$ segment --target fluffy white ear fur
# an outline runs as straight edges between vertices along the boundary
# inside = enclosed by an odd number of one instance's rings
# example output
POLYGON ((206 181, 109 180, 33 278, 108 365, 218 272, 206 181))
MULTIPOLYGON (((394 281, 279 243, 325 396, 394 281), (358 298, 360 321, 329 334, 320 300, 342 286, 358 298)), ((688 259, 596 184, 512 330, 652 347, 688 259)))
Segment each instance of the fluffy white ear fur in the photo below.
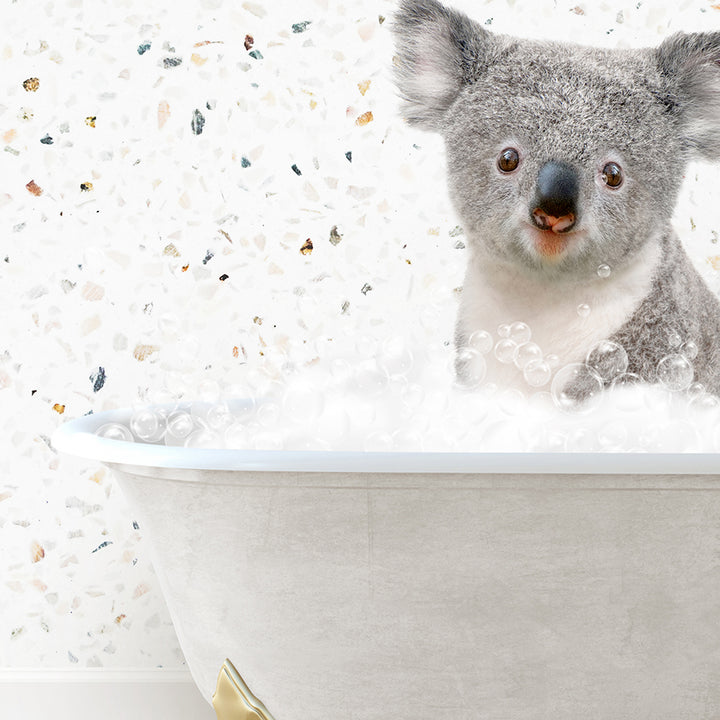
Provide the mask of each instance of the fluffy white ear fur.
POLYGON ((665 40, 657 50, 658 63, 662 72, 669 78, 670 99, 680 120, 682 135, 691 151, 700 157, 710 160, 720 159, 720 32, 687 34, 678 33, 665 40))
POLYGON ((433 130, 439 129, 444 113, 451 105, 464 84, 472 81, 479 68, 479 58, 490 34, 463 14, 445 7, 434 0, 403 0, 394 19, 393 29, 396 39, 397 53, 394 59, 395 80, 403 100, 403 115, 411 123, 433 130))

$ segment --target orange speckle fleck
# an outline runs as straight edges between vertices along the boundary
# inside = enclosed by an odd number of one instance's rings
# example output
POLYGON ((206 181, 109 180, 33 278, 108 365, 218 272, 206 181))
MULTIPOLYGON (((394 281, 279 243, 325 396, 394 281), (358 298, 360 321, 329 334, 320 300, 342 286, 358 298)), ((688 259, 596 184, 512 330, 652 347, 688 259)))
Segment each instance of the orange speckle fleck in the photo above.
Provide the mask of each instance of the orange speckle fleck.
POLYGON ((371 111, 367 111, 358 117, 355 122, 357 126, 362 126, 366 125, 372 121, 373 121, 373 114, 371 111))
POLYGON ((104 479, 105 475, 105 471, 101 469, 94 473, 90 476, 89 480, 97 484, 101 484, 104 479))
POLYGON ((189 268, 189 264, 185 265, 181 268, 182 270, 182 272, 186 272, 189 268))
POLYGON ((53 405, 53 410, 57 412, 59 414, 63 414, 65 410, 65 406, 66 405, 57 403, 53 405))
POLYGON ((5 143, 11 143, 15 138, 18 132, 14 129, 10 129, 3 134, 3 139, 5 143))
POLYGON ((133 595, 133 599, 137 599, 143 595, 149 592, 150 588, 144 583, 140 583, 135 589, 133 595))
POLYGON ((304 243, 300 249, 300 253, 304 255, 310 255, 313 250, 313 243, 309 237, 304 243))
POLYGON ((720 271, 720 255, 717 256, 707 257, 707 261, 715 271, 720 271))
POLYGON ((85 123, 90 127, 96 128, 96 116, 89 116, 85 118, 85 123))
POLYGON ((364 96, 369 88, 371 84, 371 80, 367 79, 369 80, 365 80, 358 83, 358 88, 362 96, 363 95, 364 96))
POLYGON ((124 614, 120 614, 115 618, 114 622, 119 625, 126 617, 126 615, 124 614))
POLYGON ((158 119, 158 128, 161 129, 166 123, 170 116, 170 106, 167 100, 163 100, 159 102, 158 107, 157 115, 158 119))
POLYGON ((36 541, 32 543, 31 550, 32 563, 37 563, 45 557, 45 552, 43 547, 36 541))
POLYGON ((159 349, 157 346, 144 344, 138 344, 133 351, 133 355, 137 361, 145 361, 148 357, 159 349))
POLYGON ((207 62, 208 58, 200 56, 200 55, 196 53, 192 53, 191 56, 191 60, 195 65, 200 66, 204 65, 207 62))
POLYGON ((37 197, 41 196, 43 194, 43 190, 36 184, 34 180, 32 180, 26 184, 26 189, 32 194, 37 197))

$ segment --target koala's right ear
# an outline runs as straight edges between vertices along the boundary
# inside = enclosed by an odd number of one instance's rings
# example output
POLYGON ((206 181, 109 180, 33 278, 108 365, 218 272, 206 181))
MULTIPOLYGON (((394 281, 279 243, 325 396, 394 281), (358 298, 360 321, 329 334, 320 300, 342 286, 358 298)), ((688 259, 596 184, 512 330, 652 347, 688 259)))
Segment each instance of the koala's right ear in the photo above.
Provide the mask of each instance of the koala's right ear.
POLYGON ((395 81, 403 99, 403 115, 407 121, 430 130, 438 130, 442 125, 443 116, 455 99, 463 86, 476 80, 492 38, 490 34, 462 13, 447 8, 435 0, 401 0, 392 28, 396 42, 397 54, 394 59, 395 81))
POLYGON ((668 84, 665 104, 678 119, 681 136, 687 148, 697 156, 710 160, 720 160, 720 31, 705 33, 677 33, 664 41, 655 52, 658 65, 668 84))

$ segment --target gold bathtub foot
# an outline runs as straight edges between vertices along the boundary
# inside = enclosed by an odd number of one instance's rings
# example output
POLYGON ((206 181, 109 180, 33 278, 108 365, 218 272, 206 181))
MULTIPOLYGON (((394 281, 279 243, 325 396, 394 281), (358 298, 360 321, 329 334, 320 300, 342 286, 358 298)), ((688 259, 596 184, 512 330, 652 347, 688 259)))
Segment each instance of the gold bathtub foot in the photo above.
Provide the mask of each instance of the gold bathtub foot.
POLYGON ((253 695, 233 665, 230 660, 226 660, 220 671, 215 692, 213 696, 212 703, 217 715, 218 720, 273 720, 272 716, 260 700, 253 695))

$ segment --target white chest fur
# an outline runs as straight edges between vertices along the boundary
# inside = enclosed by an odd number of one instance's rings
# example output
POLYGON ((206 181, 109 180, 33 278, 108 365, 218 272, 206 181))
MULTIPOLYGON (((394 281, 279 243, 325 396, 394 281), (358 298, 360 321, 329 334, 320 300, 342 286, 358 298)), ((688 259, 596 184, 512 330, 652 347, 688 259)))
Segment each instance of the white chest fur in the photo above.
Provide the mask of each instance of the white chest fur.
MULTIPOLYGON (((626 322, 650 291, 653 274, 660 257, 660 246, 656 243, 649 243, 630 264, 606 277, 596 277, 589 281, 563 283, 532 279, 522 272, 508 266, 489 265, 482 257, 472 257, 468 264, 458 318, 459 336, 466 338, 473 332, 481 329, 489 332, 498 340, 497 327, 519 321, 526 323, 532 331, 532 341, 540 347, 544 355, 558 356, 560 366, 574 362, 583 362, 589 350, 598 342, 609 337, 626 322)), ((496 362, 491 352, 488 357, 488 381, 529 389, 515 365, 496 362)))

